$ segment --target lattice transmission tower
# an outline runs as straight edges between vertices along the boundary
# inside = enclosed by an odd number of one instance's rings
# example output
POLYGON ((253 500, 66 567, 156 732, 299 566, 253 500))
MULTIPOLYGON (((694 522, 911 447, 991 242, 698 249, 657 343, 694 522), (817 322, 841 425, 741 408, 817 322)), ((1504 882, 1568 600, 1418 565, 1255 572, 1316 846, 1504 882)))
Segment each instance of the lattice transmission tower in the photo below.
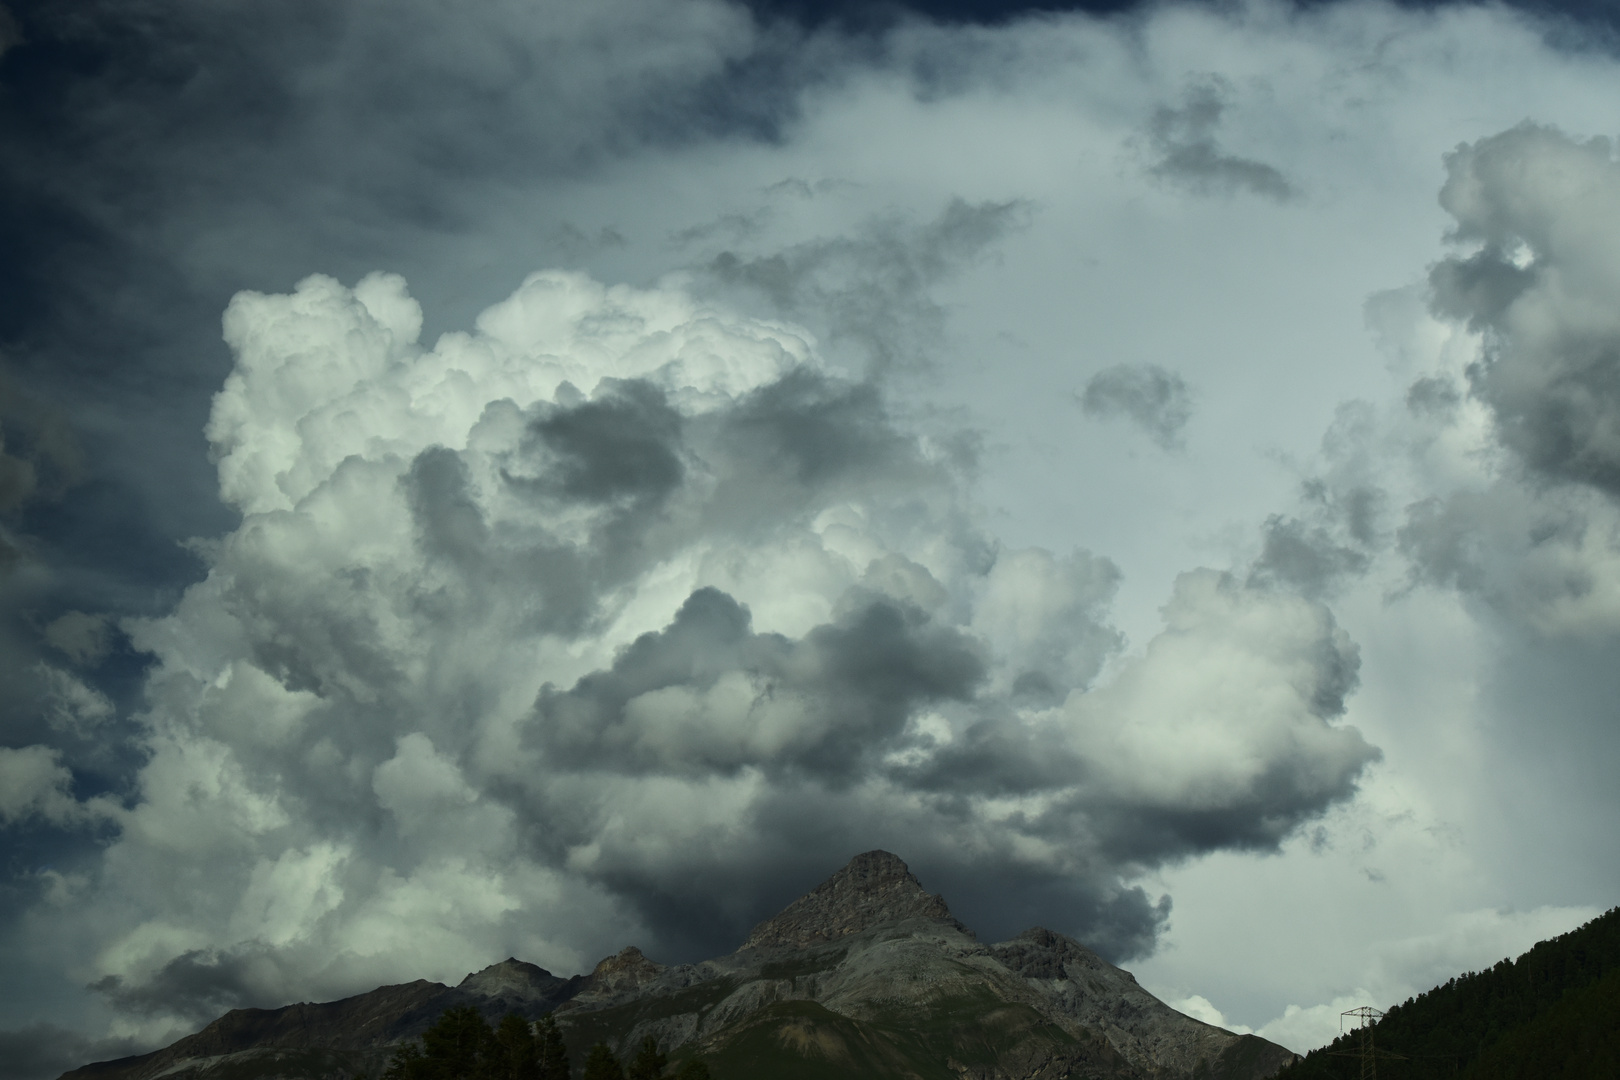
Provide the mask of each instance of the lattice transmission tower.
POLYGON ((1374 1045, 1374 1029, 1378 1020, 1384 1017, 1385 1013, 1368 1005, 1341 1012, 1341 1036, 1345 1031, 1346 1018, 1350 1018, 1352 1031, 1359 1031, 1358 1049, 1333 1051, 1333 1055, 1359 1058, 1361 1065, 1360 1080, 1376 1080, 1378 1059, 1404 1060, 1403 1056, 1380 1050, 1374 1045))

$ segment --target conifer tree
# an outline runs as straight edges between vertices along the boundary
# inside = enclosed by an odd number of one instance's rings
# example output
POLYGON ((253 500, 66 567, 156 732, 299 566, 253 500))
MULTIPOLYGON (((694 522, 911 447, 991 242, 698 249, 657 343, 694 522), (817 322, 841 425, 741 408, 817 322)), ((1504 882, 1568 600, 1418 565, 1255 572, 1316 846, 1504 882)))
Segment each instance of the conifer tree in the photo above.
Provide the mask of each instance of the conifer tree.
POLYGON ((399 1047, 392 1056, 382 1075, 382 1080, 420 1080, 422 1073, 422 1055, 419 1042, 413 1040, 399 1047))
POLYGON ((397 1050, 384 1073, 385 1080, 506 1080, 494 1064, 498 1057, 498 1044, 494 1033, 478 1011, 470 1006, 447 1009, 419 1040, 405 1044, 397 1050))
POLYGON ((661 1052, 655 1039, 649 1036, 644 1039, 638 1052, 631 1064, 627 1074, 628 1080, 661 1080, 668 1057, 661 1052))
POLYGON ((695 1057, 683 1064, 676 1074, 676 1080, 711 1080, 711 1075, 705 1062, 700 1058, 695 1057))
POLYGON ((571 1073, 570 1064, 564 1043, 554 1016, 548 1013, 539 1020, 535 1027, 535 1039, 537 1054, 538 1080, 570 1080, 571 1073))
POLYGON ((446 1010, 435 1024, 423 1033, 422 1042, 424 1074, 419 1080, 488 1080, 489 1065, 495 1042, 494 1033, 475 1007, 463 1006, 446 1010))
POLYGON ((618 1060, 606 1044, 599 1042, 590 1048, 584 1067, 583 1080, 625 1080, 624 1072, 618 1060))
POLYGON ((530 1024, 515 1013, 507 1013, 495 1033, 494 1048, 496 1052, 491 1071, 491 1080, 540 1080, 537 1046, 530 1024))

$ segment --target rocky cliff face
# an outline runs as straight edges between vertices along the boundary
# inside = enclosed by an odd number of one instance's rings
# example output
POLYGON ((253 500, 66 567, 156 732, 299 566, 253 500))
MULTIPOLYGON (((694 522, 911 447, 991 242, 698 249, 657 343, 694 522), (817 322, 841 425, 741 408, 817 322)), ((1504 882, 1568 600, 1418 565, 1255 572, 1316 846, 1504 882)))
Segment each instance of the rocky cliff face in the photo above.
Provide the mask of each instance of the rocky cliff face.
POLYGON ((602 961, 590 975, 564 980, 514 958, 469 976, 455 989, 424 982, 385 988, 339 1002, 271 1010, 238 1010, 157 1054, 85 1067, 62 1080, 147 1080, 158 1076, 215 1080, 335 1080, 378 1071, 393 1046, 420 1033, 446 1007, 471 1003, 493 1019, 511 1011, 534 1019, 554 1010, 578 1066, 588 1045, 604 1040, 625 1055, 649 1035, 671 1052, 674 1063, 701 1053, 716 1078, 936 1078, 942 1080, 1261 1080, 1295 1058, 1290 1051, 1252 1036, 1239 1036, 1178 1013, 1143 990, 1130 975, 1066 936, 1037 928, 1006 942, 983 946, 892 853, 867 852, 751 933, 738 952, 695 965, 660 966, 632 947, 602 961))

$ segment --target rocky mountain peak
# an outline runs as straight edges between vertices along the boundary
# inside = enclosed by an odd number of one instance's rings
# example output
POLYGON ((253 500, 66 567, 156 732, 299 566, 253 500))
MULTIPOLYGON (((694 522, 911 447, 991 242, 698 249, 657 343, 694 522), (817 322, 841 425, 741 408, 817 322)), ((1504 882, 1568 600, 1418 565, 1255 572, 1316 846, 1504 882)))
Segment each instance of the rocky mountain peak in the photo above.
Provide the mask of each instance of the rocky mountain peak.
POLYGON ((456 989, 481 998, 522 1000, 537 999, 551 995, 556 984, 562 981, 543 968, 511 957, 465 977, 456 989))
POLYGON ((633 991, 648 983, 664 970, 665 966, 650 960, 637 947, 629 946, 614 955, 600 961, 586 980, 585 997, 595 997, 633 991))
POLYGON ((592 976, 606 977, 647 968, 662 970, 662 966, 646 957, 638 947, 628 946, 618 953, 600 961, 593 970, 592 976))
POLYGON ((741 948, 745 949, 775 946, 803 947, 855 934, 880 923, 911 918, 928 918, 955 923, 942 896, 926 892, 903 860, 890 852, 875 850, 855 856, 850 863, 773 918, 756 926, 741 948))

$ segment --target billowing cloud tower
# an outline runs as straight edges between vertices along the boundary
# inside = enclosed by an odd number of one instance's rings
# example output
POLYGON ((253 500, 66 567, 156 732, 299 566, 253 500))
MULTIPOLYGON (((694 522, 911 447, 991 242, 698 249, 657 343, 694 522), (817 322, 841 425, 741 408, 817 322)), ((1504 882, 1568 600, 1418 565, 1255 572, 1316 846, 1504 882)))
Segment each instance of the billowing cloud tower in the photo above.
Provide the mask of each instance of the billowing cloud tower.
POLYGON ((215 399, 209 430, 224 498, 242 513, 239 527, 201 550, 209 571, 169 615, 133 626, 135 644, 154 655, 142 722, 149 754, 132 807, 102 807, 117 832, 103 867, 55 915, 96 929, 95 983, 123 1008, 197 1017, 231 1004, 331 995, 385 981, 456 972, 481 956, 510 952, 571 970, 635 933, 676 952, 733 947, 754 918, 849 851, 880 845, 907 852, 992 930, 1014 929, 1031 899, 1060 897, 1077 930, 1117 956, 1149 948, 1168 901, 1152 902, 1132 878, 1166 860, 1221 847, 1266 848, 1346 794, 1375 751, 1336 719, 1357 679, 1358 652, 1323 605, 1205 570, 1180 578, 1158 637, 1129 657, 1105 617, 1118 572, 1104 557, 1000 547, 964 494, 973 459, 961 441, 911 431, 875 386, 827 369, 805 331, 704 306, 675 286, 638 292, 558 272, 536 274, 465 332, 418 344, 422 314, 399 277, 373 274, 351 288, 314 276, 289 295, 239 294, 224 317, 236 367, 215 399))

